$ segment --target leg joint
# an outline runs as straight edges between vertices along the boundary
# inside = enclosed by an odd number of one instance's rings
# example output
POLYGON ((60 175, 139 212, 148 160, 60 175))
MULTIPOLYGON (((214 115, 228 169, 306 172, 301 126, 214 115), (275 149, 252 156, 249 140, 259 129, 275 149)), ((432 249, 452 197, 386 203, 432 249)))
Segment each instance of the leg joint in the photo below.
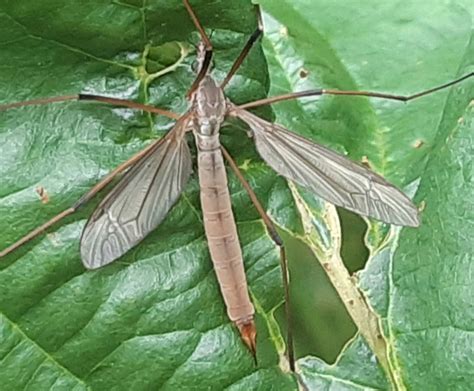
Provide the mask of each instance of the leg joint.
POLYGON ((272 239, 277 246, 281 248, 284 248, 284 243, 282 239, 274 227, 268 227, 269 234, 272 239))

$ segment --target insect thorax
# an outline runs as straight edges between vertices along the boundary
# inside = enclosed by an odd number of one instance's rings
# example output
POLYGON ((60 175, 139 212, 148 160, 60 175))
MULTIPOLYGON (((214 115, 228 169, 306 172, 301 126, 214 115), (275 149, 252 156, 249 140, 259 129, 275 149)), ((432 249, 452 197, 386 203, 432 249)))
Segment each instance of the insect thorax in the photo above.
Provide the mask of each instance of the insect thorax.
POLYGON ((195 128, 196 132, 202 135, 209 136, 217 134, 224 119, 226 111, 226 102, 224 94, 222 90, 210 76, 205 76, 194 93, 193 98, 195 128))

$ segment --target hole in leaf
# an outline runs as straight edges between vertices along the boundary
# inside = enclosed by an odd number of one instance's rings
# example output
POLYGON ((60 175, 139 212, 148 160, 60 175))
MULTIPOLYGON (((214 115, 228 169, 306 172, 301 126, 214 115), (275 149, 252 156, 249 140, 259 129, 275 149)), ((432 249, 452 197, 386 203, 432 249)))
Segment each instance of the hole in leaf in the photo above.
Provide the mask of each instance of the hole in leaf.
MULTIPOLYGON (((287 250, 291 277, 292 317, 296 357, 300 358, 308 355, 314 355, 329 363, 334 362, 347 341, 354 336, 357 330, 338 295, 320 264, 311 251, 304 243, 282 232, 282 236, 287 250)), ((342 249, 341 253, 345 264, 351 274, 364 267, 368 255, 368 251, 364 243, 364 235, 367 227, 362 218, 350 212, 338 209, 343 233, 342 249)), ((286 322, 283 305, 276 311, 276 317, 282 329, 282 335, 286 335, 286 322)))

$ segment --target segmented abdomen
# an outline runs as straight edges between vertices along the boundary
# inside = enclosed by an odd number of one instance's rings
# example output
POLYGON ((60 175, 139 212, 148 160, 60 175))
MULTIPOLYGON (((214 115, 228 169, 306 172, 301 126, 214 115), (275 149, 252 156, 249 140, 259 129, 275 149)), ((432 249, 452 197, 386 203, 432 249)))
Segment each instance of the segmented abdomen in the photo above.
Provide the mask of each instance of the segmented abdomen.
POLYGON ((219 142, 217 138, 201 137, 196 134, 198 149, 198 168, 201 191, 201 200, 205 229, 211 256, 226 306, 229 318, 238 324, 247 323, 253 319, 254 309, 249 297, 242 255, 235 222, 231 206, 231 201, 228 188, 227 177, 219 142))

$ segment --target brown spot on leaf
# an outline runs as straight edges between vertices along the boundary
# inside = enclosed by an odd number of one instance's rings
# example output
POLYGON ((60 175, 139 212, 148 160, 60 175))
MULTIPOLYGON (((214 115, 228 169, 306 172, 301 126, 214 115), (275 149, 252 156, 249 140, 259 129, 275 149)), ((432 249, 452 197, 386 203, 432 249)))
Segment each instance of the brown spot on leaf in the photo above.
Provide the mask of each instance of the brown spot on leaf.
POLYGON ((39 186, 35 189, 40 198, 40 199, 43 204, 47 204, 49 201, 49 196, 46 190, 43 186, 39 186))
POLYGON ((305 78, 309 75, 309 71, 304 68, 301 68, 299 72, 299 77, 301 78, 305 78))
POLYGON ((414 144, 413 142, 413 147, 417 149, 424 145, 424 141, 419 139, 417 140, 415 140, 414 144))

